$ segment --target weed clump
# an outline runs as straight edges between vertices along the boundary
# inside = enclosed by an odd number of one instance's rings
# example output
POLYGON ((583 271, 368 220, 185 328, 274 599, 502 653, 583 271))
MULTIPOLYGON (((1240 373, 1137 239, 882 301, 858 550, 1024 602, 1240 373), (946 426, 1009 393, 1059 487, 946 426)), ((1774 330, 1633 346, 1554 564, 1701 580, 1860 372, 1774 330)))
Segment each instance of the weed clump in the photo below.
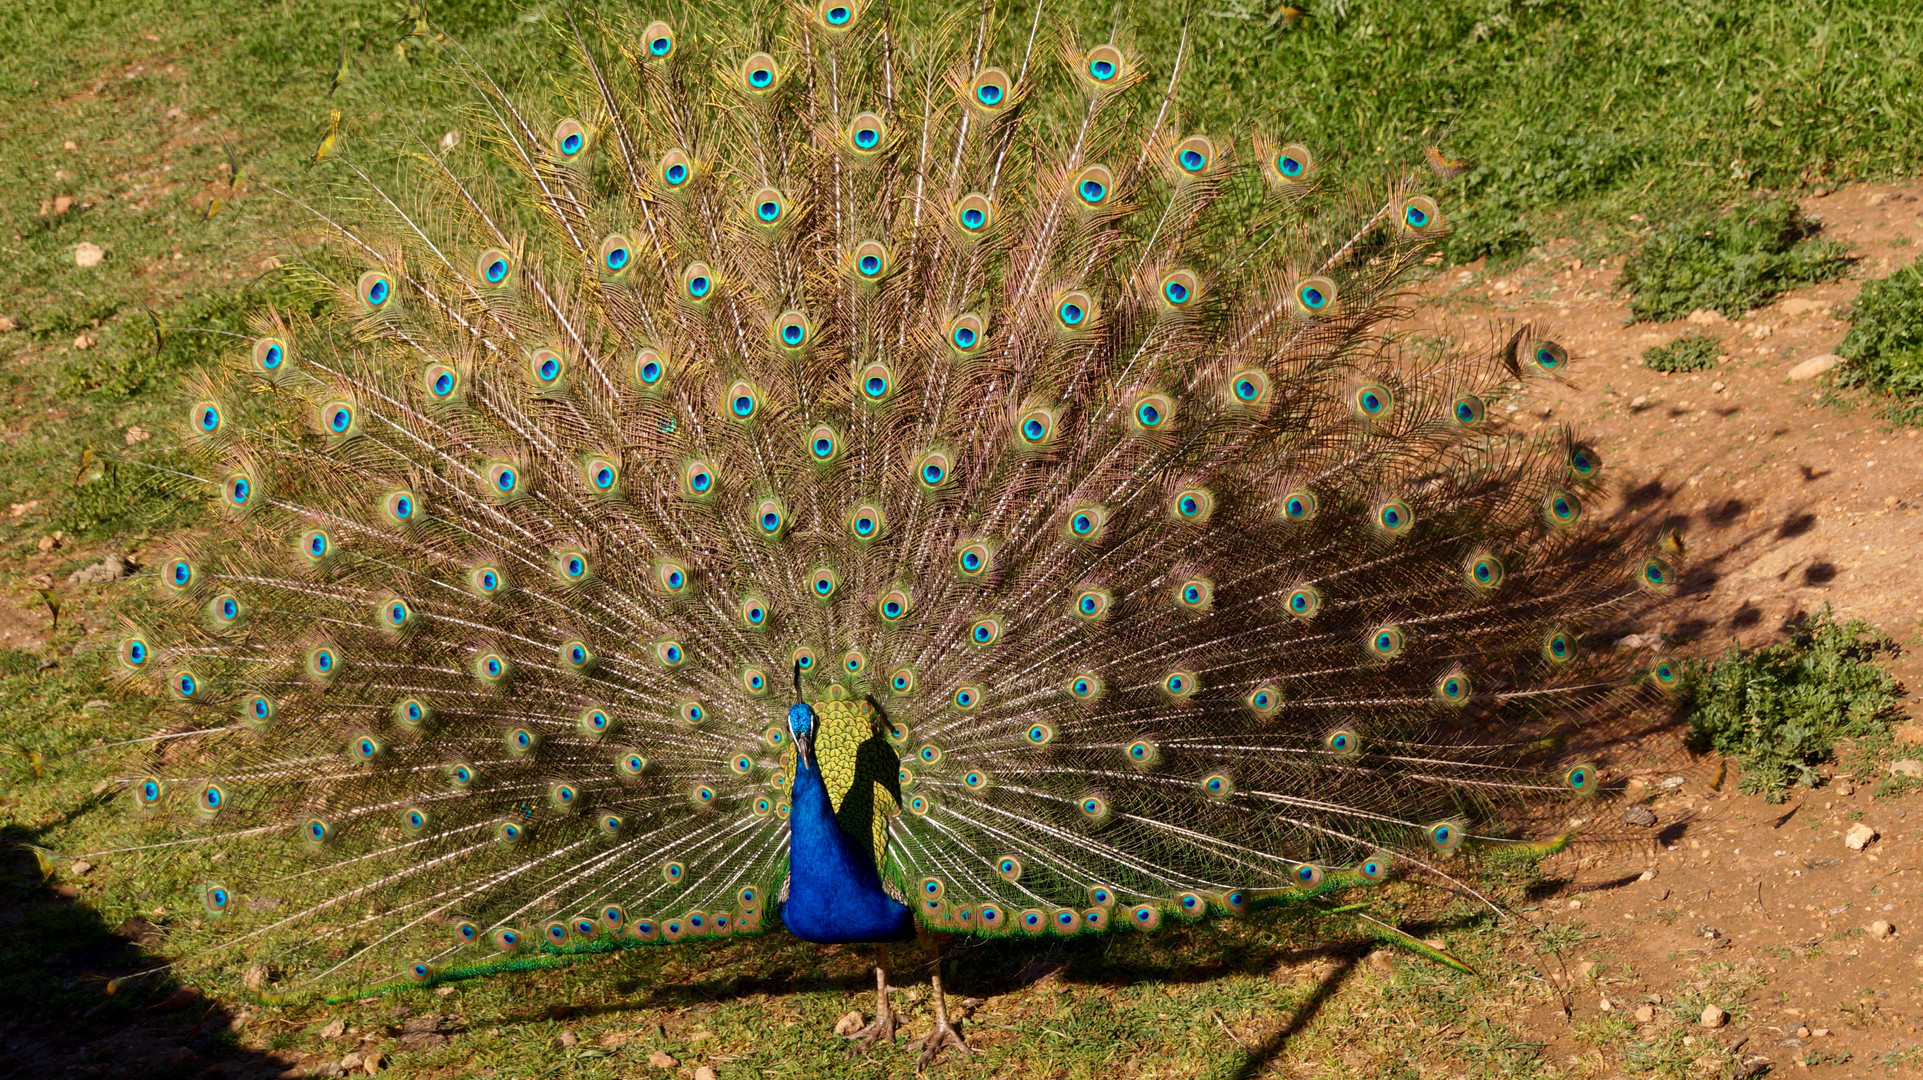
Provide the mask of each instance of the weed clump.
POLYGON ((1642 359, 1645 367, 1659 372, 1676 373, 1704 370, 1715 367, 1722 353, 1721 343, 1714 337, 1703 334, 1689 334, 1664 345, 1650 348, 1643 352, 1642 359))
POLYGON ((1671 223, 1648 238, 1639 252, 1627 259, 1618 286, 1631 293, 1630 309, 1637 319, 1663 321, 1679 319, 1699 309, 1712 309, 1732 318, 1764 304, 1789 289, 1841 276, 1849 258, 1841 244, 1813 239, 1818 227, 1801 215, 1793 201, 1744 204, 1724 215, 1692 217, 1671 223))
POLYGON ((1789 640, 1745 654, 1734 648, 1714 662, 1688 664, 1685 681, 1690 727, 1687 743, 1696 752, 1715 749, 1741 766, 1741 789, 1781 803, 1793 781, 1810 787, 1817 779, 1813 766, 1831 758, 1837 739, 1877 734, 1897 700, 1897 681, 1872 660, 1876 651, 1890 647, 1890 641, 1861 619, 1838 625, 1827 607, 1792 626, 1789 640))
POLYGON ((1888 396, 1891 418, 1903 424, 1923 425, 1923 270, 1914 264, 1890 276, 1865 283, 1850 313, 1851 327, 1836 350, 1847 362, 1838 379, 1844 385, 1856 385, 1888 396))

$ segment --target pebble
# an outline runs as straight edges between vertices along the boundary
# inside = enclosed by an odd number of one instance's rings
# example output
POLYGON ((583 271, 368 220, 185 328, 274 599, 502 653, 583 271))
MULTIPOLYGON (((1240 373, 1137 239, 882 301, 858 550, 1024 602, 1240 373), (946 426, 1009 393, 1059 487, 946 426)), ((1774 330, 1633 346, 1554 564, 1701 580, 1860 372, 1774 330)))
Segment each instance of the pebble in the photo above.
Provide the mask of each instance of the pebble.
POLYGON ((74 252, 74 261, 77 266, 83 268, 92 268, 101 264, 105 256, 105 251, 99 245, 84 241, 76 245, 74 252))
POLYGON ((1789 381, 1798 382, 1813 379, 1833 369, 1844 362, 1842 357, 1832 353, 1825 353, 1798 363, 1789 370, 1786 377, 1789 381))
POLYGON ((1654 811, 1647 806, 1639 804, 1626 807, 1622 814, 1622 820, 1627 824, 1644 827, 1652 827, 1658 823, 1658 818, 1654 811))
POLYGON ((1700 1023, 1702 1027, 1710 1029, 1720 1028, 1728 1022, 1728 1012, 1713 1004, 1704 1007, 1700 1017, 1700 1023))
POLYGON ((1866 928, 1870 938, 1877 940, 1883 940, 1892 937, 1895 933, 1895 927, 1887 920, 1876 920, 1866 928))
POLYGON ((663 1051, 657 1050, 650 1053, 648 1060, 650 1066, 661 1069, 672 1069, 678 1065, 677 1059, 663 1051))
POLYGON ((1849 829, 1844 838, 1846 846, 1853 851, 1862 851, 1878 838, 1879 833, 1869 825, 1860 822, 1855 824, 1849 829))
POLYGON ((696 1068, 693 1073, 692 1080, 717 1080, 717 1075, 715 1071, 712 1067, 704 1065, 696 1068))
POLYGON ((848 1036, 860 1030, 864 1025, 864 1014, 858 1010, 851 1010, 840 1017, 833 1028, 837 1035, 848 1036))
POLYGON ((323 1027, 319 1033, 320 1037, 324 1039, 333 1039, 340 1038, 346 1032, 346 1025, 344 1019, 336 1019, 323 1027))
POLYGON ((1654 1021, 1656 1013, 1652 1005, 1642 1005, 1637 1008, 1633 1014, 1635 1020, 1639 1023, 1650 1023, 1654 1021))
POLYGON ((1911 759, 1905 759, 1891 763, 1889 767, 1890 771, 1893 775, 1911 777, 1923 777, 1923 760, 1911 759))

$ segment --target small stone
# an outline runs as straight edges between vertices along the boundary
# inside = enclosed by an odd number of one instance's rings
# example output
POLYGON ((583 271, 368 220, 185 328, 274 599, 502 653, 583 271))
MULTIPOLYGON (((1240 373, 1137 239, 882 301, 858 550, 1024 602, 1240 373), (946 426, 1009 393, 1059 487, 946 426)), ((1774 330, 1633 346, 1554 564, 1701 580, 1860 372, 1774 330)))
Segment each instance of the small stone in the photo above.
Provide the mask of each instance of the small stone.
POLYGON ((571 1031, 564 1031, 553 1040, 555 1046, 565 1049, 573 1047, 578 1044, 579 1040, 578 1036, 571 1031))
POLYGON ((242 978, 243 984, 247 989, 257 991, 271 982, 272 978, 272 972, 268 965, 261 963, 256 963, 247 967, 243 972, 242 978))
POLYGON ((444 985, 435 989, 435 995, 445 997, 457 992, 457 987, 450 985, 444 985))
POLYGON ((1827 1037, 1831 1034, 1830 1029, 1822 1027, 1811 1029, 1810 1035, 1818 1038, 1827 1037))
POLYGON ((717 1080, 717 1075, 714 1069, 709 1066, 704 1065, 694 1069, 692 1080, 717 1080))
POLYGON ((1617 640, 1613 645, 1619 649, 1628 649, 1632 650, 1661 645, 1661 636, 1654 634, 1631 634, 1617 640))
POLYGON ((1621 816, 1624 823, 1642 827, 1650 827, 1658 824, 1658 817, 1650 807, 1640 804, 1635 804, 1625 808, 1621 816))
POLYGON ((36 543, 37 550, 43 553, 50 552, 59 546, 59 540, 52 536, 42 536, 36 543))
POLYGON ((678 1064, 677 1059, 663 1051, 657 1050, 650 1053, 648 1060, 650 1066, 661 1069, 674 1069, 678 1064))
POLYGON ((1710 309, 1697 309, 1688 315, 1686 321, 1694 325, 1712 325, 1728 321, 1721 313, 1710 309))
POLYGON ((123 435, 123 441, 130 446, 143 442, 151 437, 151 433, 145 429, 136 425, 128 428, 123 435))
POLYGON ((1782 312, 1791 315, 1801 315, 1819 312, 1827 314, 1831 306, 1828 302, 1819 300, 1803 298, 1794 298, 1782 301, 1777 305, 1782 312))
POLYGON ((310 1075, 317 1077, 342 1077, 346 1071, 339 1063, 330 1061, 315 1067, 310 1075))
POLYGON ((1646 404, 1649 400, 1646 395, 1636 395, 1629 403, 1631 408, 1639 408, 1646 404))
POLYGON ((851 1010, 840 1017, 833 1028, 837 1035, 848 1036, 860 1030, 864 1025, 864 1014, 858 1010, 851 1010))
POLYGON ((69 868, 69 873, 74 876, 80 876, 86 874, 93 868, 93 864, 85 860, 76 860, 69 868))
POLYGON ((93 243, 83 241, 77 245, 74 251, 74 261, 77 266, 83 268, 91 268, 100 265, 105 256, 105 250, 93 243))
POLYGON ((1636 880, 1640 882, 1652 880, 1657 876, 1657 872, 1655 868, 1651 867, 1646 869, 1640 873, 1636 880))
POLYGON ((1577 972, 1579 977, 1585 980, 1594 980, 1598 966, 1595 961, 1583 961, 1578 965, 1577 972))
POLYGON ((1371 952, 1367 958, 1370 965, 1378 971, 1386 974, 1392 972, 1394 967, 1394 958, 1387 949, 1378 949, 1371 952))
POLYGON ((12 316, 0 316, 0 333, 8 333, 12 332, 18 328, 18 323, 12 316))
POLYGON ((458 132, 454 130, 449 130, 441 137, 440 142, 441 150, 446 151, 451 150, 458 144, 460 136, 458 132))
POLYGON ((1894 725, 1891 729, 1894 738, 1897 743, 1906 745, 1923 744, 1923 723, 1907 722, 1894 725))
POLYGON ((1615 1006, 1613 1002, 1606 996, 1602 996, 1599 1001, 1599 1006, 1600 1010, 1606 1012, 1613 1011, 1615 1006))
POLYGON ((1826 353, 1805 360, 1793 366, 1787 373, 1786 378, 1793 383, 1813 379, 1828 372, 1844 362, 1841 357, 1833 353, 1826 353))
POLYGON ((51 203, 51 213, 56 216, 63 215, 74 206, 75 199, 70 195, 61 195, 54 198, 51 203))
POLYGON ((1647 1024, 1654 1021, 1656 1013, 1653 1006, 1645 1004, 1637 1008, 1633 1014, 1635 1020, 1639 1023, 1647 1024))
POLYGON ((1702 1027, 1710 1029, 1722 1028, 1728 1021, 1728 1012, 1713 1004, 1704 1007, 1700 1017, 1700 1023, 1702 1027))
POLYGON ((71 151, 79 149, 76 141, 71 139, 63 140, 63 150, 71 151))
POLYGON ((1573 899, 1568 902, 1568 908, 1571 910, 1575 910, 1579 909, 1584 905, 1580 899, 1573 899))
POLYGON ((75 337, 72 343, 72 348, 78 351, 84 351, 92 348, 97 343, 97 339, 91 335, 86 333, 81 333, 75 337))
POLYGON ((1800 1038, 1808 1038, 1811 1034, 1811 1030, 1806 1026, 1799 1026, 1794 1033, 1795 1037, 1800 1038))
POLYGON ((343 1071, 354 1071, 361 1068, 364 1059, 362 1054, 358 1051, 348 1053, 340 1060, 339 1064, 343 1071))
POLYGON ((378 1051, 370 1051, 363 1056, 362 1067, 363 1071, 369 1075, 374 1075, 385 1065, 385 1055, 378 1051))
POLYGON ((1833 783, 1837 796, 1847 797, 1853 795, 1854 789, 1852 778, 1848 777, 1840 777, 1833 783))
POLYGON ((342 1037, 347 1029, 344 1019, 335 1019, 320 1030, 319 1036, 324 1039, 336 1039, 342 1037))
POLYGON ((67 576, 67 583, 73 585, 84 585, 108 583, 125 578, 131 572, 131 568, 124 558, 116 554, 109 554, 100 562, 73 572, 67 576))
POLYGON ((1853 851, 1862 851, 1878 838, 1879 833, 1869 825, 1860 822, 1853 825, 1846 834, 1844 839, 1846 846, 1853 851))
POLYGON ((1866 928, 1870 937, 1875 940, 1883 940, 1892 937, 1896 931, 1894 925, 1886 920, 1876 920, 1866 928))
POLYGON ((1891 763, 1888 768, 1893 775, 1911 777, 1923 777, 1923 760, 1913 759, 1905 759, 1891 763))

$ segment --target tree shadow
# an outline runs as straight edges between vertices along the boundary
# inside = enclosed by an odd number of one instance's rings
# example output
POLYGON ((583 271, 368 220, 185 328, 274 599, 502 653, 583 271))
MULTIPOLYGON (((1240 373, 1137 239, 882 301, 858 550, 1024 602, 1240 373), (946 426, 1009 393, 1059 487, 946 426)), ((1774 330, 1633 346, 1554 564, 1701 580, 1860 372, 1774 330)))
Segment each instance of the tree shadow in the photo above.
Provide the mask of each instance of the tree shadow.
POLYGON ((294 1063, 241 1047, 234 1035, 245 1018, 163 972, 131 979, 166 962, 148 949, 164 939, 165 929, 137 916, 110 928, 84 900, 88 890, 84 874, 43 875, 32 848, 48 830, 9 824, 0 828, 0 1067, 0 1075, 43 1077, 152 1077, 239 1080, 282 1076, 294 1063))

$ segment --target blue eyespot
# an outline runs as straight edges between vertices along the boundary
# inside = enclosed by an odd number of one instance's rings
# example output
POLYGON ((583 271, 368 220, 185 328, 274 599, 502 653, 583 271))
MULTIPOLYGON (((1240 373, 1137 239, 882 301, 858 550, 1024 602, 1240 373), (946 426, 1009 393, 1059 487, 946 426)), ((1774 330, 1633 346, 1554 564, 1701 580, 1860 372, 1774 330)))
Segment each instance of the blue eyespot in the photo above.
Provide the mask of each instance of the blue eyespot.
POLYGON ((1290 178, 1296 178, 1302 175, 1305 167, 1303 162, 1297 158, 1287 153, 1281 153, 1276 160, 1276 168, 1281 175, 1290 178))
POLYGON ((1084 201, 1093 204, 1099 203, 1105 198, 1107 191, 1106 186, 1098 180, 1086 179, 1081 184, 1079 189, 1081 197, 1084 201))
POLYGON ((585 138, 579 133, 570 133, 562 139, 560 146, 564 154, 571 156, 578 153, 582 148, 585 138))
POLYGON ((805 336, 805 328, 797 323, 791 323, 781 328, 781 336, 784 343, 792 348, 801 345, 805 336))
POLYGON ((1145 402, 1138 407, 1137 416, 1140 423, 1146 427, 1158 426, 1162 419, 1160 411, 1153 403, 1145 402))
POLYGON ((924 483, 931 485, 938 484, 946 474, 940 464, 929 463, 923 466, 922 477, 924 483))
POLYGON ((270 371, 277 370, 284 360, 284 349, 278 344, 270 344, 263 351, 260 363, 263 369, 270 371))
POLYGON ((999 104, 1004 95, 1001 87, 991 84, 983 84, 977 88, 976 97, 983 105, 992 106, 999 104))
POLYGON ((773 72, 766 68, 757 68, 749 73, 748 80, 751 86, 760 89, 768 87, 773 82, 773 72))
POLYGON ((219 428, 221 421, 219 410, 214 405, 205 405, 201 407, 199 418, 199 427, 206 432, 213 432, 219 428))
POLYGON ((366 302, 371 306, 377 307, 383 304, 388 298, 390 294, 390 286, 386 279, 377 277, 369 283, 364 294, 366 302))
POLYGON ((882 261, 878 256, 870 254, 861 257, 857 264, 859 272, 863 275, 871 277, 879 273, 882 268, 882 261))
POLYGON ((1199 171, 1206 163, 1206 158, 1201 152, 1191 149, 1183 151, 1180 155, 1180 163, 1185 170, 1192 172, 1199 171))
POLYGON ((709 292, 711 285, 710 279, 704 275, 697 275, 688 279, 687 289, 690 296, 696 299, 702 298, 709 292))
POLYGON ((1059 317, 1063 324, 1070 327, 1078 326, 1085 319, 1085 310, 1078 304, 1071 301, 1062 304, 1058 310, 1059 317))
POLYGON ((1169 281, 1164 288, 1164 294, 1170 303, 1178 305, 1185 303, 1190 296, 1190 292, 1186 285, 1178 281, 1169 281))
POLYGON ((353 420, 352 409, 344 404, 331 409, 328 422, 331 429, 336 433, 345 433, 351 427, 353 420))
POLYGON ((984 212, 980 209, 971 207, 963 211, 961 215, 961 220, 964 227, 972 231, 982 228, 986 220, 984 212))
POLYGON ((485 268, 484 275, 486 280, 491 284, 498 284, 505 280, 508 272, 508 265, 505 260, 498 258, 489 262, 485 268))
POLYGON ((644 384, 652 385, 661 378, 663 369, 659 362, 650 360, 643 363, 640 369, 640 377, 644 384))
MULTIPOLYGON (((617 272, 623 269, 630 259, 629 250, 624 247, 616 246, 607 250, 604 256, 604 265, 611 272, 617 272)), ((676 169, 682 166, 675 166, 676 169)))
POLYGON ((668 36, 663 35, 653 38, 649 43, 649 52, 656 57, 666 56, 672 48, 672 39, 668 36))
POLYGON ((873 128, 863 128, 856 131, 854 138, 855 145, 862 149, 871 149, 878 145, 880 136, 879 131, 873 128))
POLYGON ((731 404, 732 410, 736 416, 745 418, 751 416, 754 410, 755 402, 753 396, 748 394, 740 394, 734 398, 731 404))
POLYGON ((605 490, 611 488, 615 479, 615 474, 613 468, 606 466, 602 466, 595 471, 592 478, 594 484, 597 488, 605 490))
POLYGON ((1113 78, 1116 70, 1115 64, 1107 59, 1096 59, 1089 64, 1089 73, 1095 80, 1105 82, 1113 78))
POLYGON ((838 27, 845 25, 852 18, 852 12, 849 7, 840 5, 829 7, 824 13, 824 18, 830 25, 838 27))
POLYGON ((1325 306, 1326 298, 1322 291, 1313 286, 1304 286, 1300 291, 1299 295, 1304 306, 1314 310, 1325 306))
POLYGON ((973 329, 966 326, 956 328, 952 335, 952 339, 958 348, 966 350, 974 347, 978 340, 978 333, 973 329))
POLYGON ((664 171, 664 177, 670 185, 679 185, 687 180, 688 170, 686 165, 677 162, 667 167, 664 171))

